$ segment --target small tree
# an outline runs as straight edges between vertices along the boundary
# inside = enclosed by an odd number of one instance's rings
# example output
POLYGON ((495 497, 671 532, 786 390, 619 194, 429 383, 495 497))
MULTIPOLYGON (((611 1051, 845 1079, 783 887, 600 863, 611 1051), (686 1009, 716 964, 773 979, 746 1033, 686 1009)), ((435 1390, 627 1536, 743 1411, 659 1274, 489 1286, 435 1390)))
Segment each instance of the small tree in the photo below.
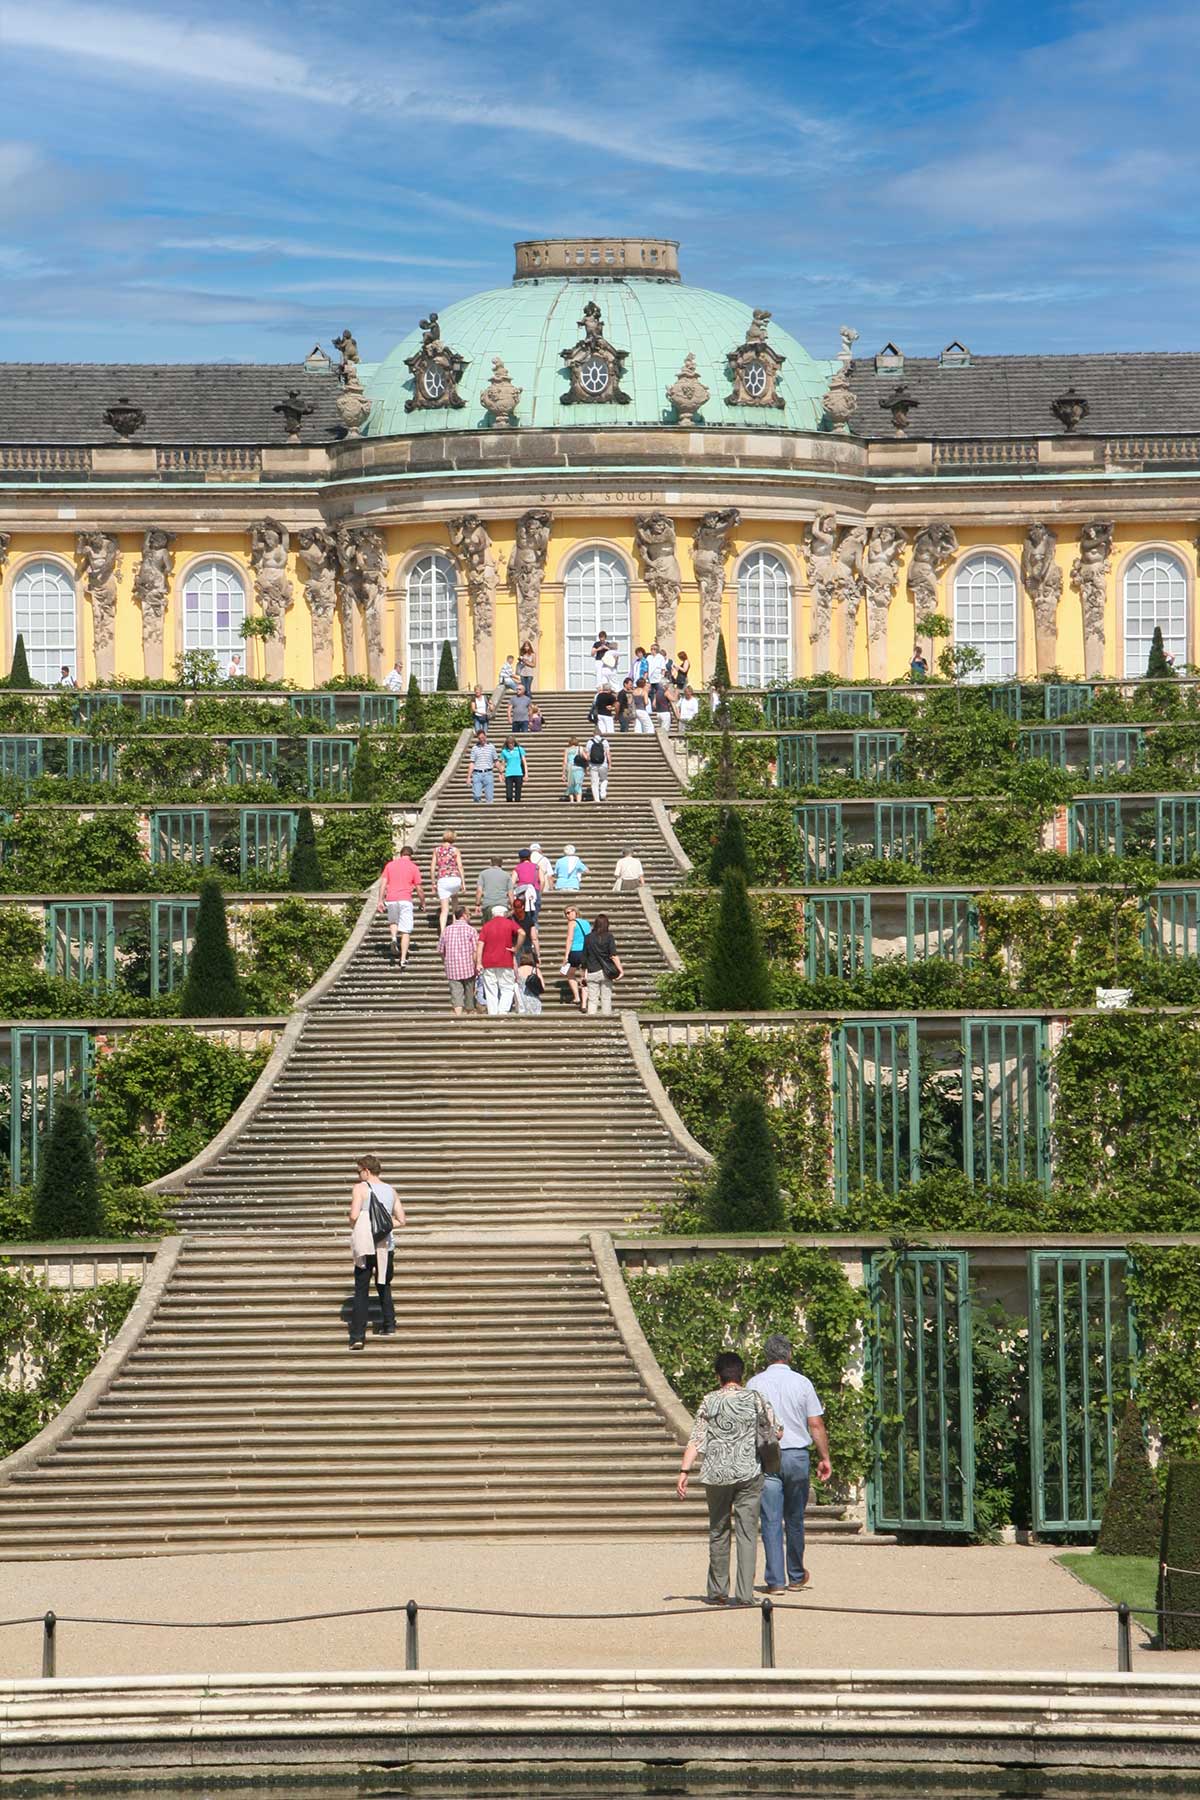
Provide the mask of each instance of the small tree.
POLYGON ((729 664, 723 632, 719 633, 712 678, 712 685, 723 695, 732 685, 729 664))
POLYGON ((1118 1428, 1116 1460, 1113 1477, 1104 1506, 1096 1550, 1101 1554, 1157 1557, 1162 1533, 1162 1507, 1157 1480, 1151 1466, 1139 1406, 1131 1397, 1126 1403, 1118 1428))
POLYGON ((1177 674, 1166 656, 1161 625, 1155 625, 1146 668, 1146 678, 1174 678, 1177 674))
POLYGON ((740 812, 734 808, 728 808, 723 811, 719 833, 710 855, 708 873, 710 883, 715 886, 720 885, 724 874, 728 868, 740 869, 748 883, 753 880, 755 871, 750 857, 740 812))
POLYGON ((350 787, 350 798, 352 802, 365 803, 374 801, 377 792, 379 772, 371 739, 365 735, 360 738, 352 767, 350 787))
POLYGON ((235 1017, 245 1015, 246 1004, 228 931, 223 892, 216 881, 209 879, 200 884, 195 936, 180 1004, 180 1014, 184 1017, 235 1017))
POLYGON ((39 1169, 32 1209, 32 1227, 35 1237, 51 1239, 101 1237, 103 1220, 98 1176, 92 1137, 83 1103, 76 1095, 64 1094, 55 1101, 52 1125, 40 1145, 39 1169))
POLYGON ((717 798, 725 800, 736 799, 738 794, 738 779, 733 753, 733 742, 731 734, 728 708, 723 702, 719 709, 721 721, 721 733, 714 782, 714 790, 717 798))
POLYGON ((1161 1620, 1161 1641, 1164 1649, 1200 1649, 1200 1576, 1193 1572, 1200 1569, 1200 1462, 1173 1458, 1168 1468, 1162 1533, 1159 1554, 1158 1610, 1168 1615, 1161 1620))
POLYGON ((443 640, 440 655, 437 676, 436 687, 439 692, 456 692, 458 687, 458 678, 453 651, 449 640, 443 640))
POLYGON ((722 877, 718 914, 703 973, 702 992, 704 1008, 714 1011, 766 1011, 771 1005, 771 980, 758 922, 742 870, 729 867, 722 877))
POLYGON ((709 1222, 714 1230, 724 1232, 774 1232, 783 1229, 785 1217, 766 1105, 758 1095, 742 1095, 732 1105, 726 1138, 722 1147, 709 1199, 709 1222))
POLYGON ((28 689, 34 685, 30 676, 23 634, 18 632, 15 642, 9 681, 9 685, 14 688, 28 689))
POLYGON ((324 888, 324 883, 317 850, 314 824, 311 807, 301 807, 298 817, 296 838, 289 862, 288 885, 292 890, 302 892, 319 892, 324 888))
POLYGON ((425 729, 425 702, 415 675, 410 673, 404 708, 404 730, 409 733, 419 733, 425 729))

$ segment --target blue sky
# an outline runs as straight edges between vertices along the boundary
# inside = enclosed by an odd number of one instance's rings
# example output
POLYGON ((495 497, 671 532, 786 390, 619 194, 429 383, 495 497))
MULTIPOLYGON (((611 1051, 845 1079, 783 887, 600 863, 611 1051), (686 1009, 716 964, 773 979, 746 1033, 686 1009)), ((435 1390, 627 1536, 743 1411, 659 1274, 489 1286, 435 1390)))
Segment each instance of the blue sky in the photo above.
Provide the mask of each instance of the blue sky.
POLYGON ((92 5, 86 0, 0 0, 0 360, 294 360, 350 323, 368 360, 377 358, 429 308, 510 279, 514 238, 568 233, 643 232, 680 238, 684 278, 765 306, 817 356, 836 353, 838 325, 856 326, 863 355, 891 338, 910 354, 934 353, 954 337, 983 352, 1200 348, 1197 78, 1200 12, 1195 6, 1065 5, 1024 0, 864 0, 853 6, 786 0, 560 4, 559 0, 259 1, 255 5, 92 5))

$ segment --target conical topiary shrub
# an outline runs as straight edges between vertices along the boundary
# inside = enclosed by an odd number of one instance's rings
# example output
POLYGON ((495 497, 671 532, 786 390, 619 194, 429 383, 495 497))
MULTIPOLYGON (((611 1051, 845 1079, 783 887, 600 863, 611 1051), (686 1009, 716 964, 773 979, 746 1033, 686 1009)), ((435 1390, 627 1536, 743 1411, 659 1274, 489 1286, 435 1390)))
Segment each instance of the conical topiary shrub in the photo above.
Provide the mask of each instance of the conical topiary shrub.
POLYGON ((182 1017, 236 1017, 245 1015, 246 1003, 229 937, 223 894, 219 884, 210 879, 200 883, 196 930, 185 983, 181 994, 180 1013, 182 1017))
POLYGON ((712 685, 721 692, 728 690, 732 684, 726 647, 723 632, 718 635, 717 647, 713 670, 712 685))
POLYGON ((411 674, 409 680, 405 701, 403 727, 406 732, 415 733, 423 731, 425 727, 425 702, 415 675, 411 674))
POLYGON ((371 739, 364 735, 359 741, 351 772, 350 797, 352 802, 361 803, 370 802, 376 798, 379 774, 371 739))
POLYGON ((722 876, 720 901, 702 979, 703 1006, 710 1011, 749 1011, 768 1010, 771 1003, 771 980, 758 922, 748 891, 744 872, 730 867, 722 876))
POLYGON ((1155 625, 1145 673, 1148 678, 1173 678, 1177 673, 1167 659, 1161 626, 1155 625))
POLYGON ((103 1234, 103 1218, 93 1141, 84 1106, 77 1096, 66 1094, 56 1100, 51 1127, 40 1144, 39 1167, 32 1209, 32 1230, 37 1239, 97 1238, 103 1234))
POLYGON ((452 646, 448 640, 444 640, 441 648, 437 676, 436 687, 439 692, 455 692, 458 687, 458 679, 452 646))
POLYGON ((317 848, 314 824, 311 808, 301 807, 298 817, 296 838, 289 861, 288 884, 291 890, 301 892, 321 892, 324 885, 317 848))
POLYGON ((714 886, 719 885, 727 869, 736 868, 742 872, 748 884, 754 879, 754 869, 748 848, 740 812, 732 807, 723 812, 719 833, 710 855, 708 874, 710 883, 714 886))
POLYGON ((15 642, 9 681, 9 685, 14 688, 27 689, 34 685, 30 675, 23 635, 18 633, 15 642))
POLYGON ((1101 1554, 1157 1557, 1162 1533, 1162 1507, 1158 1484, 1150 1462, 1140 1411, 1135 1400, 1129 1398, 1118 1426, 1117 1454, 1113 1477, 1104 1506, 1096 1550, 1101 1554))
POLYGON ((727 707, 719 708, 721 716, 721 732, 714 781, 714 792, 717 799, 732 800, 738 797, 738 778, 733 752, 733 744, 727 707))
POLYGON ((709 1223, 718 1232, 773 1232, 781 1230, 786 1222, 766 1104, 756 1095, 743 1095, 733 1103, 727 1135, 719 1157, 709 1200, 709 1223))

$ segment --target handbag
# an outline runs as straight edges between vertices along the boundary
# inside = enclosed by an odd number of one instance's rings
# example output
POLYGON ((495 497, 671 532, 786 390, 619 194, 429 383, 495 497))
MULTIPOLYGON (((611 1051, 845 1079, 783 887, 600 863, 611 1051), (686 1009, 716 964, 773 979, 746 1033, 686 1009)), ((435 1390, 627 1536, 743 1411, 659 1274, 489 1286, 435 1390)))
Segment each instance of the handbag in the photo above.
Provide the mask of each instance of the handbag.
POLYGON ((755 1427, 755 1450, 759 1465, 765 1475, 778 1475, 781 1470, 780 1444, 775 1429, 771 1424, 766 1408, 760 1397, 755 1393, 756 1422, 755 1427))
POLYGON ((386 1242, 392 1231, 392 1212, 376 1194, 373 1184, 368 1182, 369 1197, 368 1202, 370 1226, 373 1240, 376 1246, 386 1242))

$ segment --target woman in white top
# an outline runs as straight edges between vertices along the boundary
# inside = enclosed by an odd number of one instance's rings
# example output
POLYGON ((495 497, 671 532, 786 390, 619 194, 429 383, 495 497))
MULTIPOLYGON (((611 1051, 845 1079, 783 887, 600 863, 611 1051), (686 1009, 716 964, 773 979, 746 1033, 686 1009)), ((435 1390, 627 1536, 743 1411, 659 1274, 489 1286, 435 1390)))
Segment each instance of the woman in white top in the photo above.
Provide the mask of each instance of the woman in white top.
POLYGON ((644 885, 644 870, 641 861, 631 849, 627 849, 615 866, 614 893, 644 885))
POLYGON ((353 1185, 349 1215, 354 1266, 354 1289, 350 1333, 350 1350, 361 1351, 365 1345, 370 1285, 374 1277, 379 1296, 382 1319, 380 1336, 394 1335, 396 1331, 395 1311, 390 1287, 394 1270, 394 1226, 404 1227, 406 1221, 404 1209, 393 1187, 381 1180, 381 1164, 377 1157, 363 1156, 357 1164, 358 1181, 353 1185), (372 1198, 393 1227, 377 1239, 372 1223, 372 1198))
POLYGON ((435 885, 440 906, 439 921, 439 932, 444 932, 447 926, 451 901, 463 888, 465 875, 461 854, 455 843, 455 833, 453 829, 447 829, 440 844, 436 846, 431 857, 430 872, 431 884, 435 885))

